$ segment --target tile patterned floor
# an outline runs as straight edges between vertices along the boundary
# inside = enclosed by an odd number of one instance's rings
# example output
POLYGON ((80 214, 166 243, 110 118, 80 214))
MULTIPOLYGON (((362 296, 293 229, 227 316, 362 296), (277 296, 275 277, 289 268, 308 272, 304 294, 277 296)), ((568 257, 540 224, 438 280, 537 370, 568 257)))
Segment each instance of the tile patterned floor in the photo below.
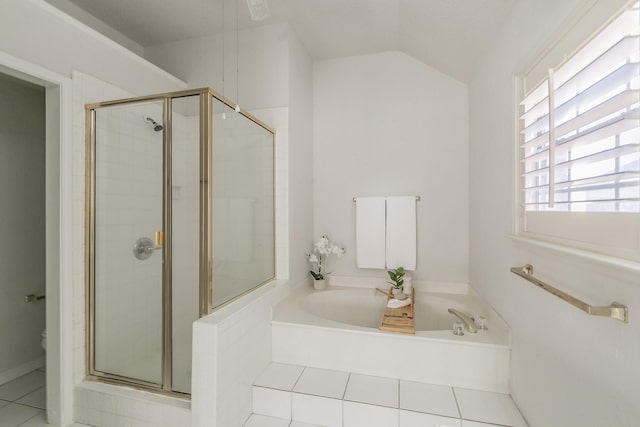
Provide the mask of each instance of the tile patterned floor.
POLYGON ((526 423, 510 396, 506 394, 358 374, 276 363, 272 363, 259 377, 253 386, 253 415, 245 422, 245 427, 289 427, 301 425, 313 425, 327 427, 422 427, 436 425, 450 427, 526 427, 526 423))
POLYGON ((39 369, 0 386, 0 427, 40 427, 47 426, 46 421, 46 385, 45 383, 46 375, 44 371, 39 369))

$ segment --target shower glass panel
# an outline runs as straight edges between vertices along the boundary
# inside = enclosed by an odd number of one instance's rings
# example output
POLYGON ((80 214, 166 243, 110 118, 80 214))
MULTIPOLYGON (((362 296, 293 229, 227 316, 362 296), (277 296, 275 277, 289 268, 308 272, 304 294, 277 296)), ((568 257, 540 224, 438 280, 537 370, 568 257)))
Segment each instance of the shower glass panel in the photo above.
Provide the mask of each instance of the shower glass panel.
POLYGON ((171 99, 171 140, 172 152, 171 189, 172 197, 171 208, 172 225, 171 229, 172 273, 172 350, 172 390, 190 394, 191 384, 192 324, 199 316, 199 207, 200 173, 199 169, 200 155, 200 95, 193 95, 171 99))
POLYGON ((150 122, 145 122, 145 115, 162 122, 163 102, 144 102, 103 108, 96 111, 95 156, 95 179, 94 312, 95 370, 119 376, 135 378, 153 384, 162 384, 162 354, 163 338, 161 325, 163 316, 162 270, 162 249, 152 250, 148 259, 142 262, 133 255, 132 248, 138 239, 145 237, 153 240, 155 232, 163 229, 163 130, 157 131, 150 122))
POLYGON ((208 88, 86 105, 87 148, 86 217, 87 378, 132 386, 184 398, 191 393, 192 324, 196 319, 275 278, 274 176, 274 131, 246 112, 233 112, 232 103, 208 88))
POLYGON ((269 130, 237 113, 214 97, 212 106, 213 124, 213 282, 212 306, 217 307, 273 278, 275 274, 274 225, 274 136, 269 130))

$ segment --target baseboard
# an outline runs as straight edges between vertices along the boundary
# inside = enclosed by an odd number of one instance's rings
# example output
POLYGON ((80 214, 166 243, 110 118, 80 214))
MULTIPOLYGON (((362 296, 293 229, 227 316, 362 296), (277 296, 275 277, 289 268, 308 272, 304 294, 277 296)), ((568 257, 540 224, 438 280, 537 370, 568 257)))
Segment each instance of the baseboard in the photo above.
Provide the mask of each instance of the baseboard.
POLYGON ((35 359, 11 369, 0 373, 0 385, 4 384, 24 375, 37 369, 45 366, 45 355, 35 359))

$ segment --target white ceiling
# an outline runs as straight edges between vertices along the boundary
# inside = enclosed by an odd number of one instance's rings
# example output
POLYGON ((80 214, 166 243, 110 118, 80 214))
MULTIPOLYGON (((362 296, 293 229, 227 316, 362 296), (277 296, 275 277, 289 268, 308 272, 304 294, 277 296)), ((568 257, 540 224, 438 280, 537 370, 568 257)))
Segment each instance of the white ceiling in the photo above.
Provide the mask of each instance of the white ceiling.
MULTIPOLYGON (((400 50, 433 67, 465 83, 472 77, 479 58, 486 52, 516 0, 266 0, 272 17, 260 22, 251 22, 246 0, 225 0, 225 28, 233 30, 237 27, 241 29, 282 22, 288 22, 314 59, 324 59, 392 50, 400 50)), ((65 8, 68 14, 79 8, 116 30, 143 47, 219 33, 222 27, 222 0, 46 0, 57 6, 69 2, 78 7, 65 8)), ((75 17, 96 28, 95 21, 91 22, 76 12, 75 17)))

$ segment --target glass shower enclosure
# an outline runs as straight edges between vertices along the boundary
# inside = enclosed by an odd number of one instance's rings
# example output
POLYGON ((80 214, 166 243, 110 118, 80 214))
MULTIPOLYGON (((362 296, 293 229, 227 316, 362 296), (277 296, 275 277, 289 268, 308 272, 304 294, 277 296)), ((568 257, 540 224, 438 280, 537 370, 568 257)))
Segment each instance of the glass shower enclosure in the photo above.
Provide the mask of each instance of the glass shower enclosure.
POLYGON ((194 321, 273 279, 275 275, 275 151, 275 131, 245 111, 236 112, 232 103, 210 89, 201 89, 91 104, 86 106, 86 308, 87 378, 137 387, 188 398, 191 387, 191 328, 194 321))

